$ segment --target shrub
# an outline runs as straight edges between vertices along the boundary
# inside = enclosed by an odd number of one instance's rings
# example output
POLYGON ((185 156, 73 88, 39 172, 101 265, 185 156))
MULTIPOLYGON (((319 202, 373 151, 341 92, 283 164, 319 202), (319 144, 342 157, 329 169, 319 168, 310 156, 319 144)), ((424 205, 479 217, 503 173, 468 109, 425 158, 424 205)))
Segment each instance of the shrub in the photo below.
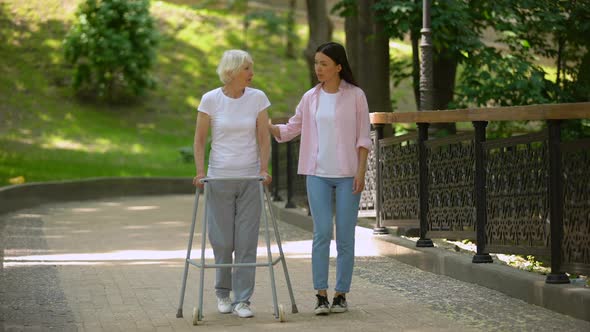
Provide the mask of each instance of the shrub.
POLYGON ((93 96, 110 101, 115 101, 120 98, 128 95, 137 96, 142 94, 146 88, 152 88, 156 85, 149 72, 154 62, 157 43, 157 33, 154 22, 149 13, 149 0, 86 0, 79 5, 76 14, 76 20, 64 40, 64 48, 66 61, 74 66, 73 87, 79 94, 93 96))

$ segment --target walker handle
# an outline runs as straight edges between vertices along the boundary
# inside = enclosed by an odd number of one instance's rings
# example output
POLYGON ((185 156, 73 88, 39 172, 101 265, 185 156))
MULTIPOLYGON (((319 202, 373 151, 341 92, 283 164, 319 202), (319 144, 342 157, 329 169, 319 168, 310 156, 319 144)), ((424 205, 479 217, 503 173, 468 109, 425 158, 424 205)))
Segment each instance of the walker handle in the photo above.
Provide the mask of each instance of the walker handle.
POLYGON ((264 181, 266 177, 260 176, 244 176, 242 177, 205 177, 200 179, 199 181, 200 183, 204 183, 212 181, 221 181, 242 180, 251 180, 264 181))

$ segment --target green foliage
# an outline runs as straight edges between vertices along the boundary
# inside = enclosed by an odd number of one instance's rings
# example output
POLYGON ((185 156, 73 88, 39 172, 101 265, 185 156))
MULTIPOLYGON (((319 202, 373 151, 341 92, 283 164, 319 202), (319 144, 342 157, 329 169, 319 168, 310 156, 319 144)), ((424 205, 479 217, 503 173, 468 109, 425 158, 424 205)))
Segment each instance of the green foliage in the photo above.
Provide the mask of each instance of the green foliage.
POLYGON ((157 40, 157 34, 154 23, 149 12, 149 0, 86 0, 80 4, 76 13, 76 20, 64 40, 64 48, 66 61, 74 66, 73 86, 80 93, 93 95, 111 101, 115 101, 128 95, 137 96, 142 94, 145 89, 153 88, 155 83, 149 72, 155 61, 157 40))
POLYGON ((377 10, 379 14, 379 18, 385 23, 385 31, 389 34, 391 38, 399 39, 403 39, 408 32, 419 33, 421 26, 421 12, 422 8, 420 3, 416 1, 398 0, 380 0, 375 5, 375 10, 377 10))
MULTIPOLYGON (((399 87, 401 83, 405 81, 412 76, 412 71, 413 65, 411 59, 406 57, 399 57, 391 56, 389 65, 391 82, 395 88, 399 87)), ((393 109, 396 109, 397 101, 394 94, 392 98, 393 109)))
MULTIPOLYGON (((590 19, 590 1, 534 0, 517 1, 507 0, 491 1, 469 0, 456 0, 438 1, 434 0, 431 7, 432 40, 436 56, 456 58, 463 67, 462 75, 456 86, 455 100, 448 108, 488 105, 521 105, 535 103, 566 102, 590 100, 590 19), (558 76, 556 81, 550 81, 541 67, 537 55, 556 60, 558 76), (485 45, 481 40, 486 29, 492 29, 500 35, 493 46, 485 45)), ((385 22, 385 29, 392 38, 403 39, 409 32, 414 36, 418 36, 422 25, 422 1, 396 0, 380 0, 374 7, 379 18, 385 22)), ((393 62, 395 69, 408 70, 408 66, 393 62)), ((344 9, 351 0, 341 2, 340 7, 344 9)), ((398 77, 410 76, 407 72, 398 77)))
POLYGON ((519 1, 501 0, 496 3, 496 11, 494 17, 495 28, 503 33, 498 41, 508 46, 511 53, 522 54, 536 54, 551 59, 557 67, 557 76, 554 82, 555 86, 548 86, 546 91, 552 102, 577 102, 590 100, 590 0, 567 1, 559 0, 529 0, 519 1))
POLYGON ((507 106, 546 103, 550 102, 548 91, 552 87, 550 82, 545 79, 545 73, 541 67, 533 64, 528 57, 518 54, 508 54, 500 52, 490 47, 482 47, 467 54, 464 63, 464 67, 456 89, 456 95, 452 108, 464 108, 470 105, 483 106, 493 105, 498 106, 507 106))
MULTIPOLYGON (((185 5, 191 0, 153 1, 150 10, 159 33, 158 52, 152 72, 159 85, 153 90, 146 90, 139 103, 127 104, 91 103, 77 101, 69 84, 74 68, 64 63, 62 40, 74 22, 74 14, 82 0, 68 0, 67 7, 62 0, 1 0, 0 8, 0 91, 0 132, 0 187, 16 181, 32 182, 110 176, 194 176, 194 163, 183 163, 180 147, 193 145, 196 110, 202 93, 220 86, 215 68, 224 50, 241 47, 242 41, 239 31, 243 17, 225 9, 197 8, 185 5)), ((308 76, 303 58, 287 59, 277 56, 283 44, 283 39, 256 36, 262 30, 252 28, 251 33, 251 53, 255 62, 255 74, 252 86, 266 92, 272 103, 270 110, 271 116, 291 115, 302 95, 307 89, 308 76)), ((304 38, 305 30, 297 25, 300 37, 304 38)))
POLYGON ((330 10, 331 14, 335 14, 344 17, 355 15, 357 14, 356 5, 356 0, 341 0, 333 6, 334 7, 330 10))
MULTIPOLYGON (((245 18, 248 26, 252 28, 251 30, 255 30, 253 36, 255 38, 259 38, 259 40, 266 40, 278 36, 284 36, 288 33, 290 33, 292 39, 294 35, 293 31, 287 31, 287 18, 283 16, 277 15, 274 11, 268 10, 259 10, 247 14, 245 18)), ((297 37, 295 36, 294 41, 297 41, 297 37)))

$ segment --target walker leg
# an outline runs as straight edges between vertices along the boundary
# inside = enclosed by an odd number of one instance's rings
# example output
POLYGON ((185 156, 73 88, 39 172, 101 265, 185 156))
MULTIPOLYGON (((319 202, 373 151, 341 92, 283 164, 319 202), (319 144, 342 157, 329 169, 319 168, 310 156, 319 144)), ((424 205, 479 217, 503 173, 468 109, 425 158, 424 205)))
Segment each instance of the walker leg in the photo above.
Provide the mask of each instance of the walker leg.
POLYGON ((202 321, 203 315, 202 316, 203 309, 203 298, 205 263, 205 253, 207 237, 207 221, 208 213, 207 208, 208 188, 209 184, 205 181, 204 188, 204 200, 205 204, 202 225, 202 236, 201 247, 200 274, 199 293, 198 302, 197 319, 202 321))
POLYGON ((195 193, 195 197, 193 209, 192 221, 190 230, 189 234, 189 238, 187 252, 185 262, 181 288, 179 304, 176 316, 178 318, 183 318, 183 304, 185 293, 186 283, 189 265, 189 261, 190 259, 195 226, 197 213, 199 196, 199 189, 197 188, 195 193))
POLYGON ((267 248, 267 252, 271 285, 275 318, 280 318, 279 314, 279 310, 277 300, 276 288, 275 281, 274 272, 274 268, 271 250, 271 246, 269 232, 270 230, 267 215, 265 210, 264 189, 262 182, 259 183, 260 191, 260 197, 262 217, 263 217, 266 231, 265 232, 265 237, 267 248))
POLYGON ((265 188, 265 193, 267 205, 270 212, 271 220, 272 222, 276 240, 280 255, 280 258, 285 276, 286 281, 291 302, 292 306, 292 313, 298 313, 298 310, 295 301, 290 279, 286 262, 285 257, 283 252, 280 238, 280 234, 278 230, 278 226, 273 212, 272 205, 269 192, 265 188))

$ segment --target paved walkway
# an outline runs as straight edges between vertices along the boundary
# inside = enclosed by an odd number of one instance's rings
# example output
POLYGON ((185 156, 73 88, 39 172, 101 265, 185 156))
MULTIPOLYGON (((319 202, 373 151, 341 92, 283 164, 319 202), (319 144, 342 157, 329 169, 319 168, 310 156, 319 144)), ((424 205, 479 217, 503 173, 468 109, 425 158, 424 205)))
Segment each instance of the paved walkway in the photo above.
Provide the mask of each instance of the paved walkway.
MULTIPOLYGON (((579 320, 532 305, 486 288, 420 270, 387 257, 388 243, 374 240, 369 229, 357 228, 357 257, 352 291, 348 296, 350 308, 349 313, 313 316, 314 292, 311 288, 311 234, 303 229, 278 221, 299 314, 291 314, 288 309, 287 322, 283 323, 274 318, 268 268, 258 268, 256 290, 251 302, 257 316, 250 319, 216 313, 213 289, 214 271, 208 268, 205 275, 204 320, 197 326, 192 326, 192 309, 195 305, 198 268, 191 267, 183 311, 185 318, 176 318, 193 198, 190 194, 117 198, 105 200, 54 204, 0 216, 0 331, 192 331, 202 329, 210 331, 433 331, 590 331, 590 322, 579 320)), ((290 303, 282 267, 276 265, 275 271, 279 301, 289 309, 290 303)), ((260 260, 264 260, 266 248, 261 240, 259 248, 260 260)), ((199 234, 195 239, 196 249, 201 239, 199 234)), ((198 257, 199 249, 193 251, 193 257, 198 257)))

